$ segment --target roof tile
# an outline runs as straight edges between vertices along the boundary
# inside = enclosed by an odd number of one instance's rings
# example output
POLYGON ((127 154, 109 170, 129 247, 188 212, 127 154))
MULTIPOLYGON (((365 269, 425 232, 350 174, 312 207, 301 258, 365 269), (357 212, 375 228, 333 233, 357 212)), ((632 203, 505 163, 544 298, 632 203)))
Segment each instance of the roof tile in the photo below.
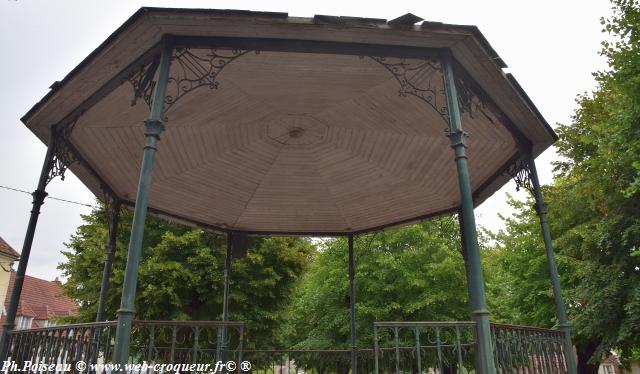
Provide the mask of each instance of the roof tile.
MULTIPOLYGON (((58 280, 50 281, 25 275, 17 316, 22 315, 32 317, 37 320, 47 320, 53 317, 70 316, 77 315, 78 309, 78 304, 68 297, 63 295, 61 284, 58 280)), ((10 279, 6 298, 4 302, 5 310, 8 309, 8 306, 15 279, 16 273, 12 271, 10 275, 10 279)))
POLYGON ((0 253, 7 255, 11 257, 15 257, 16 259, 20 256, 18 252, 11 247, 5 240, 0 237, 0 253))

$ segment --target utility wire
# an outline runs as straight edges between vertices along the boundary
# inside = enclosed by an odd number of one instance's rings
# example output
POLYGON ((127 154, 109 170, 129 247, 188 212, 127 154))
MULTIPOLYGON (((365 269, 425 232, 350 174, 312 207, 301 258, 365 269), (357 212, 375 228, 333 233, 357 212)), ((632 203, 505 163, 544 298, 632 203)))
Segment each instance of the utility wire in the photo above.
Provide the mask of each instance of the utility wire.
MULTIPOLYGON (((46 197, 53 200, 55 200, 65 202, 78 205, 89 207, 93 207, 93 205, 88 204, 69 200, 48 196, 46 197)), ((31 195, 31 192, 19 189, 6 186, 0 185, 0 189, 1 188, 8 190, 11 190, 17 192, 25 193, 31 195)))

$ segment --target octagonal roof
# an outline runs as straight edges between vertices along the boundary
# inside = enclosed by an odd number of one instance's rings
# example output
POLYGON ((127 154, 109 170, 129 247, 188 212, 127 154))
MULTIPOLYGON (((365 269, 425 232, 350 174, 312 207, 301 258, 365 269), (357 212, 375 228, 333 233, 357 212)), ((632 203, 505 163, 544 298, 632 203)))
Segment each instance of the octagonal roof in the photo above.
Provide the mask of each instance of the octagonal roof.
POLYGON ((475 27, 425 22, 414 26, 420 19, 410 14, 393 20, 322 16, 300 18, 281 13, 187 9, 141 8, 21 119, 45 143, 51 142, 51 127, 64 128, 64 141, 76 161, 69 168, 99 197, 105 189, 129 205, 134 204, 144 141, 143 121, 148 115, 161 39, 169 37, 175 46, 165 107, 166 129, 161 138, 149 203, 150 212, 181 222, 219 230, 257 233, 336 234, 367 231, 414 221, 456 210, 460 203, 453 152, 444 133, 448 121, 441 62, 445 50, 453 56, 464 130, 471 134, 468 143, 469 167, 475 203, 479 204, 511 178, 507 172, 518 159, 519 145, 531 146, 536 156, 554 142, 556 136, 513 78, 501 70, 505 65, 475 27))

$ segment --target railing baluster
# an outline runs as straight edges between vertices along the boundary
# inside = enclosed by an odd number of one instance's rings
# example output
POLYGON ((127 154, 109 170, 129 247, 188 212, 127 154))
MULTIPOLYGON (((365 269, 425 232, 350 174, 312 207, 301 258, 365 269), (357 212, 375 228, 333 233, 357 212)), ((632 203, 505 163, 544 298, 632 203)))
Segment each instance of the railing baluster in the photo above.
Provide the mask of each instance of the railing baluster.
POLYGON ((104 358, 106 360, 108 360, 111 356, 111 334, 113 326, 112 325, 108 325, 107 329, 107 333, 105 341, 104 358))
MULTIPOLYGON (((148 330, 149 332, 149 343, 147 357, 148 362, 153 362, 153 353, 155 349, 155 326, 151 325, 148 330)), ((148 371, 150 370, 149 368, 148 371)))
POLYGON ((537 373, 544 373, 542 366, 541 360, 540 353, 539 341, 538 341, 535 333, 528 333, 529 337, 528 338, 532 341, 533 345, 533 354, 535 358, 536 362, 535 368, 536 372, 537 373))
MULTIPOLYGON (((172 329, 171 346, 169 363, 170 361, 172 364, 175 360, 174 361, 175 355, 175 351, 177 335, 177 326, 173 324, 172 329)), ((220 358, 216 359, 219 360, 219 359, 220 358)))
POLYGON ((437 356, 438 364, 437 362, 438 368, 438 374, 442 374, 443 370, 442 363, 442 354, 441 343, 440 328, 436 326, 435 328, 436 334, 436 346, 437 356))
POLYGON ((421 350, 420 335, 419 328, 415 326, 414 330, 416 342, 416 352, 417 372, 419 374, 421 374, 422 370, 421 369, 421 350))
POLYGON ((52 342, 51 351, 49 356, 49 360, 54 362, 56 363, 60 362, 60 350, 62 341, 61 340, 61 331, 59 330, 52 330, 52 333, 51 331, 53 341, 52 342))
POLYGON ((463 373, 464 368, 462 356, 461 339, 459 326, 455 326, 456 338, 456 342, 457 360, 457 368, 460 373, 463 373))
POLYGON ((30 346, 30 338, 31 338, 29 333, 25 333, 24 337, 24 341, 22 345, 21 350, 18 356, 21 362, 28 360, 28 350, 30 346))
POLYGON ((549 368, 549 372, 555 374, 559 372, 554 368, 554 363, 552 355, 552 351, 550 350, 552 347, 551 343, 552 343, 549 337, 549 333, 548 332, 544 332, 542 333, 543 337, 543 342, 545 355, 547 363, 547 367, 549 368))
POLYGON ((199 326, 195 326, 192 330, 194 333, 194 339, 192 351, 192 361, 193 363, 197 363, 198 351, 198 341, 200 332, 200 328, 199 326))
POLYGON ((492 324, 492 335, 495 345, 494 356, 496 360, 496 368, 498 373, 534 374, 549 374, 566 373, 566 366, 562 332, 558 330, 497 324, 492 324))
POLYGON ((395 373, 398 374, 400 373, 399 366, 400 359, 399 346, 399 328, 395 326, 394 331, 394 336, 395 356, 395 365, 396 369, 395 373))
MULTIPOLYGON (((244 344, 243 346, 244 338, 244 324, 239 324, 241 325, 236 325, 236 327, 239 333, 238 352, 238 361, 241 362, 243 361, 244 353, 244 344)), ((239 374, 242 372, 242 368, 238 367, 238 372, 239 374)))
POLYGON ((379 349, 378 332, 378 328, 375 324, 374 327, 374 368, 375 374, 379 374, 379 349))
POLYGON ((517 370, 517 359, 518 355, 517 348, 517 338, 515 332, 516 331, 505 330, 501 331, 504 336, 503 351, 507 359, 504 361, 509 363, 506 371, 512 373, 517 370))

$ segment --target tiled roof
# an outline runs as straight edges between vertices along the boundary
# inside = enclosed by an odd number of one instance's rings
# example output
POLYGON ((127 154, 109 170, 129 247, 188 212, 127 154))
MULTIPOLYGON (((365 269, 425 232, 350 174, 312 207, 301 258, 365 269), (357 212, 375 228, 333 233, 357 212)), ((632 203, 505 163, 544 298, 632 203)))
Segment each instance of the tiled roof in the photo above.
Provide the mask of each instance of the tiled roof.
MULTIPOLYGON (((65 316, 77 315, 78 306, 73 300, 63 295, 61 284, 58 280, 50 281, 26 275, 24 281, 17 316, 23 315, 32 317, 36 320, 48 320, 52 317, 65 316)), ((6 298, 4 302, 5 310, 7 310, 12 291, 16 273, 12 271, 10 277, 6 298)))
POLYGON ((9 244, 0 237, 0 253, 8 256, 17 258, 19 257, 19 253, 12 248, 9 244))

